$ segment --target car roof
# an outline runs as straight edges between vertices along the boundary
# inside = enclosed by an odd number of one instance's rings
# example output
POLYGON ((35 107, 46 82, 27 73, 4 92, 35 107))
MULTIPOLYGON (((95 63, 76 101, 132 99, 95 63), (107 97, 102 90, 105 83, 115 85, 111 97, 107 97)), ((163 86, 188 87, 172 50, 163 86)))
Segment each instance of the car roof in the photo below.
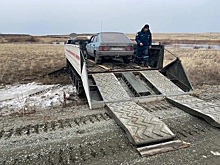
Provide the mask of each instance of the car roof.
POLYGON ((111 33, 118 34, 125 34, 121 32, 101 32, 97 34, 107 34, 111 33))
POLYGON ((101 41, 104 42, 111 42, 111 43, 115 42, 119 43, 118 42, 122 43, 121 42, 125 43, 129 43, 131 42, 129 38, 123 33, 119 32, 103 32, 99 33, 100 35, 101 41))

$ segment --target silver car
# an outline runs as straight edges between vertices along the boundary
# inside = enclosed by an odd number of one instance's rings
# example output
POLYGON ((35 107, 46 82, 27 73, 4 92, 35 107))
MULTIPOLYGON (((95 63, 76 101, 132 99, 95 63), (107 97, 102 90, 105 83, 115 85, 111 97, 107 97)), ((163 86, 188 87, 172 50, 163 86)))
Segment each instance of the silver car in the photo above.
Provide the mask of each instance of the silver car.
POLYGON ((134 53, 134 45, 133 43, 125 34, 117 32, 102 32, 95 35, 93 35, 86 46, 87 54, 87 58, 90 58, 91 56, 95 58, 95 63, 99 64, 102 60, 102 58, 111 58, 118 57, 122 58, 125 63, 129 63, 134 53))

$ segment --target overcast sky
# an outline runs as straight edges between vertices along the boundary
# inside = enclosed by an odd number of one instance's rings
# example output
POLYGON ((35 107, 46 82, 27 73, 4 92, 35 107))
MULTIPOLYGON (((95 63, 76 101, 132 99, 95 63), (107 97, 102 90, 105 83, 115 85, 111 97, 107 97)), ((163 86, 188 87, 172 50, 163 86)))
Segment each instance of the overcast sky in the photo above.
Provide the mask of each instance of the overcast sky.
POLYGON ((0 0, 0 33, 9 33, 42 34, 68 34, 72 32, 83 33, 97 32, 101 31, 101 21, 102 23, 102 31, 119 31, 127 33, 134 33, 140 30, 144 24, 149 23, 152 32, 187 32, 191 33, 198 32, 220 32, 220 0, 0 0))

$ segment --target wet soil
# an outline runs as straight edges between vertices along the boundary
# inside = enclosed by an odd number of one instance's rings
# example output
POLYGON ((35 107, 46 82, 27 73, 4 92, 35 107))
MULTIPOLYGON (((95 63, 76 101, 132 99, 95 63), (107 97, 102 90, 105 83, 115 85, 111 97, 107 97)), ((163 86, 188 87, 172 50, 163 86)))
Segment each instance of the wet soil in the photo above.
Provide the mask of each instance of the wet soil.
MULTIPOLYGON (((1 164, 100 164, 181 164, 219 164, 220 158, 219 154, 220 150, 220 130, 214 127, 210 126, 207 122, 202 119, 195 117, 184 112, 164 100, 157 102, 152 102, 150 105, 145 103, 140 104, 147 111, 164 121, 176 135, 175 139, 179 139, 191 143, 191 147, 143 158, 136 152, 136 147, 129 142, 124 131, 118 126, 108 113, 106 109, 89 110, 88 105, 82 105, 65 108, 60 108, 43 110, 38 110, 34 113, 21 116, 8 116, 0 117, 0 160, 1 164)), ((197 96, 202 99, 220 105, 220 86, 204 86, 197 90, 197 96)))

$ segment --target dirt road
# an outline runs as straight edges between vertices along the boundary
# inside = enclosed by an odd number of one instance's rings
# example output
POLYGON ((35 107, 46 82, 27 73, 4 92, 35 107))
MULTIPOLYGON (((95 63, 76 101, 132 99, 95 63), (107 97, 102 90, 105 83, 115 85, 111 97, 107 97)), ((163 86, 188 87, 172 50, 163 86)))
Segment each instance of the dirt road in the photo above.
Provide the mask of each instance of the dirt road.
MULTIPOLYGON (((176 138, 191 143, 191 147, 188 148, 143 158, 138 154, 135 147, 128 140, 123 131, 108 114, 107 109, 89 110, 87 105, 74 106, 67 108, 59 108, 43 110, 38 110, 34 113, 21 116, 8 116, 0 117, 0 160, 1 164, 100 164, 189 164, 218 164, 220 160, 220 130, 211 126, 203 120, 188 114, 170 104, 164 101, 152 103, 150 107, 148 104, 141 104, 147 111, 156 116, 166 123, 169 127, 177 136, 176 138)), ((199 97, 206 100, 220 105, 220 85, 213 88, 209 86, 204 86, 200 91, 199 97)))

